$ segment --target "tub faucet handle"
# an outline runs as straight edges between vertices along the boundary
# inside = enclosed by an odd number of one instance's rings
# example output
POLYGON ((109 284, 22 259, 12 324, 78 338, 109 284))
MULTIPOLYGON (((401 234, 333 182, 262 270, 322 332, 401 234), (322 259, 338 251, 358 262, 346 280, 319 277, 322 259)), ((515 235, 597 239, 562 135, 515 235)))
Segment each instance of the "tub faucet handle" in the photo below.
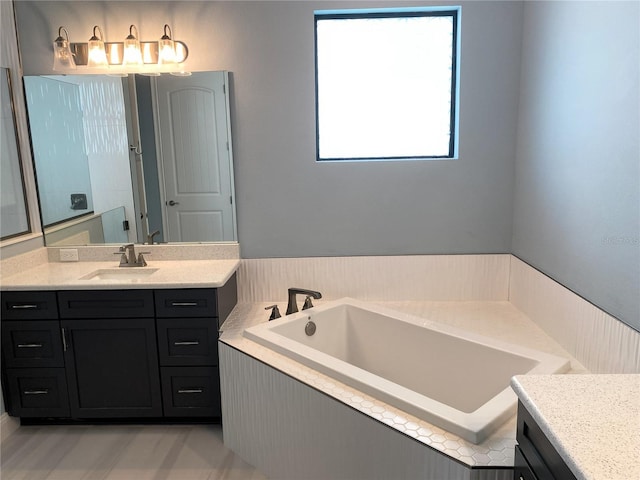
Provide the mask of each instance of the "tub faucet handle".
POLYGON ((276 319, 281 317, 277 304, 275 304, 264 308, 267 310, 271 309, 271 313, 269 319, 269 321, 276 319))
POLYGON ((309 294, 306 298, 302 308, 302 310, 304 310, 312 308, 314 306, 312 302, 312 298, 309 294))

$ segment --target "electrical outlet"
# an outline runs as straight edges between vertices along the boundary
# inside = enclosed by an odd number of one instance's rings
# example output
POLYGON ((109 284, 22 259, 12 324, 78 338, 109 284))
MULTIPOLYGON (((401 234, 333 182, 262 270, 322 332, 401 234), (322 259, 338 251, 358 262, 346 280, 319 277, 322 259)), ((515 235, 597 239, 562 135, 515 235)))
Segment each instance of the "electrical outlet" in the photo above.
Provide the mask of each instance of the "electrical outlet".
POLYGON ((63 262, 67 262, 78 261, 79 259, 78 254, 78 250, 76 249, 60 249, 60 261, 63 262))

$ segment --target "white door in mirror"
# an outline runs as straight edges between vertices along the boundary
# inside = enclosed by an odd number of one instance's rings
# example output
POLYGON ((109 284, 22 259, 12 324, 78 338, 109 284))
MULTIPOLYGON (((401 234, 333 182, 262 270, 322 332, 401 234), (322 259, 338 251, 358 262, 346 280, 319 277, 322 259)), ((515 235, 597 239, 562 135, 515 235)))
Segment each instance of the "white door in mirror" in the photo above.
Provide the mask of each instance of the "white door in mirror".
POLYGON ((227 74, 223 72, 198 72, 189 77, 178 77, 168 76, 154 77, 159 125, 161 169, 164 182, 164 205, 165 241, 173 242, 208 241, 235 241, 234 220, 234 209, 232 203, 231 160, 232 162, 230 127, 228 119, 227 74))

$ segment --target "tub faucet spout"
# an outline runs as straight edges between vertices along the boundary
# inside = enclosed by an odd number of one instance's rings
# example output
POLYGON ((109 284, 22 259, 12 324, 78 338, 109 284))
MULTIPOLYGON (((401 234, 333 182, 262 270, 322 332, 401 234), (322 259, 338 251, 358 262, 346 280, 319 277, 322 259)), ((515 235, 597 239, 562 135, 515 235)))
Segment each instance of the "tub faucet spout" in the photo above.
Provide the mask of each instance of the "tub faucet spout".
POLYGON ((296 298, 297 294, 310 296, 316 299, 322 298, 322 294, 320 292, 316 291, 298 288, 288 288, 288 304, 286 312, 286 316, 292 313, 298 312, 297 302, 296 298))

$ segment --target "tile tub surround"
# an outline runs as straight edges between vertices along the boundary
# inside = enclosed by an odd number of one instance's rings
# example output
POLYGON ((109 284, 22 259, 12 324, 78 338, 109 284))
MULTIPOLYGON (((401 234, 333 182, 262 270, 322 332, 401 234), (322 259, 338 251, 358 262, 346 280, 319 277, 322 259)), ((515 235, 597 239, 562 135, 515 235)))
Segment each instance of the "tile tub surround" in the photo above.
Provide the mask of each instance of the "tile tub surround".
POLYGON ((330 257, 256 259, 243 259, 238 273, 239 283, 239 302, 263 302, 282 299, 286 300, 286 292, 289 287, 301 287, 321 291, 325 299, 336 299, 344 297, 351 297, 363 300, 394 301, 427 301, 508 300, 509 284, 510 254, 493 255, 438 255, 394 256, 330 257))
POLYGON ((524 405, 550 441, 563 458, 578 480, 623 480, 640 478, 640 375, 622 374, 618 375, 537 376, 516 376, 512 381, 512 387, 524 405))
POLYGON ((336 299, 347 296, 363 300, 384 301, 432 301, 507 300, 533 321, 591 371, 595 373, 640 373, 640 334, 511 254, 492 255, 442 255, 363 257, 334 257, 267 259, 243 259, 238 272, 239 284, 239 302, 268 302, 286 305, 286 289, 292 286, 322 291, 324 299, 336 299))
POLYGON ((640 333, 595 306, 517 258, 511 257, 509 301, 551 336, 593 373, 640 373, 640 333))
MULTIPOLYGON (((460 463, 468 469, 480 468, 496 470, 513 467, 513 448, 515 444, 515 417, 504 424, 492 435, 479 445, 475 445, 437 427, 421 420, 303 365, 244 338, 242 334, 244 328, 267 321, 269 313, 263 309, 270 303, 238 304, 224 326, 221 341, 234 349, 284 374, 377 422, 416 441, 445 460, 460 463)), ((373 302, 380 305, 431 320, 465 329, 501 340, 519 344, 570 359, 573 373, 585 373, 584 367, 525 316, 506 301, 471 301, 467 302, 373 302)), ((244 458, 260 468, 259 459, 251 458, 251 451, 261 450, 249 437, 243 437, 224 410, 234 404, 235 399, 229 398, 223 380, 223 415, 233 438, 229 437, 230 445, 244 458)), ((230 368, 221 359, 221 377, 225 376, 225 369, 230 368)), ((256 432, 261 425, 252 425, 256 432)), ((234 384, 233 389, 241 388, 234 384)))

